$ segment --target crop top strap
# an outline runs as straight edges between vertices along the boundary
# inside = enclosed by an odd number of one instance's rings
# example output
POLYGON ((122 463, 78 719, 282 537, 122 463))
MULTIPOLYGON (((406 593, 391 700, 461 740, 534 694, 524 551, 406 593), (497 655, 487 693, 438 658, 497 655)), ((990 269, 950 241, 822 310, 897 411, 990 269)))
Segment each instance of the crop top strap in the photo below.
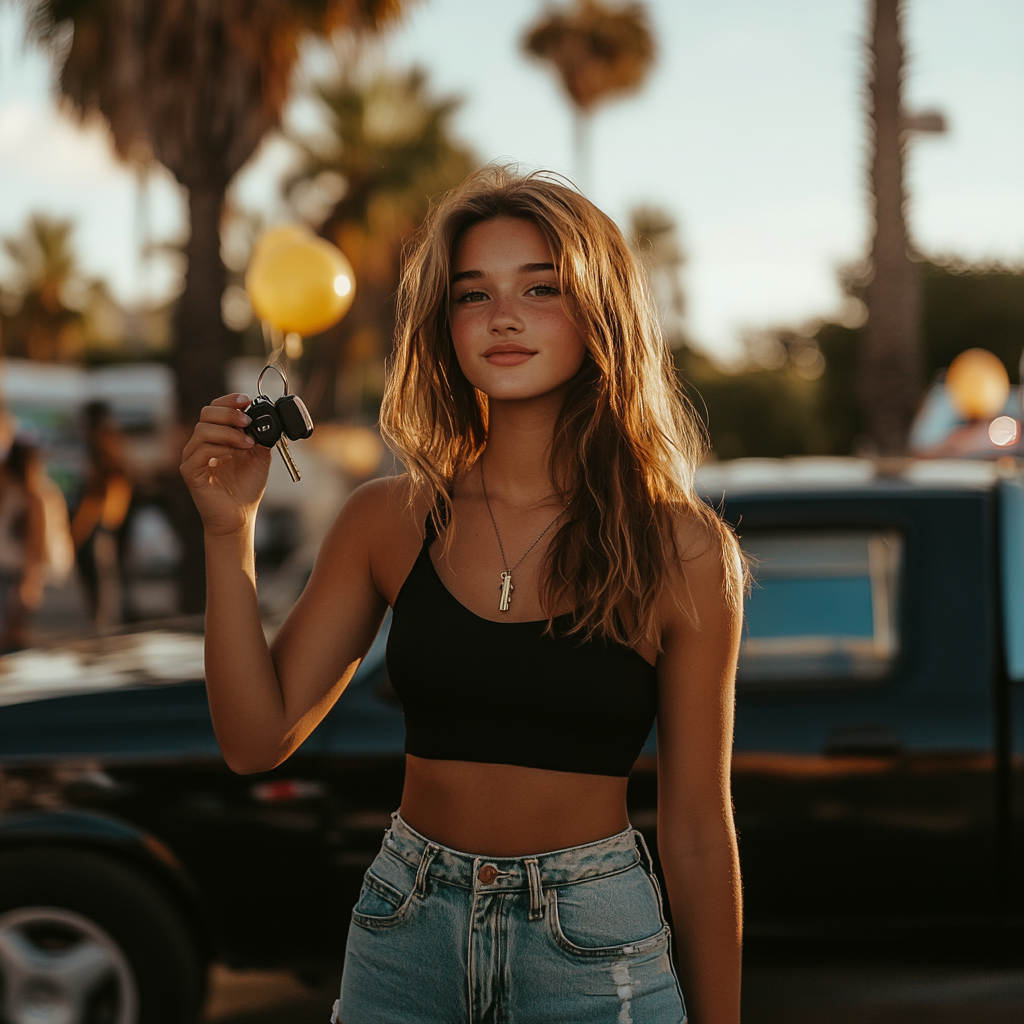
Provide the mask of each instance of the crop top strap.
POLYGON ((425 523, 425 529, 424 546, 427 547, 431 545, 438 536, 437 529, 435 523, 435 513, 443 529, 447 524, 448 508, 440 494, 437 494, 435 501, 435 507, 434 512, 428 513, 425 523))

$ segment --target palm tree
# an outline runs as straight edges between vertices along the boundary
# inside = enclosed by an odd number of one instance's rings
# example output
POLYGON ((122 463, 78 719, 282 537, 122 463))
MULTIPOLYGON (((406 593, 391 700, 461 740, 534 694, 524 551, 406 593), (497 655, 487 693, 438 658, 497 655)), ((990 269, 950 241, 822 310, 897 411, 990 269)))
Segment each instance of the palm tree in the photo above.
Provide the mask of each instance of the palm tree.
POLYGON ((87 282, 80 273, 71 243, 72 221, 34 214, 20 236, 3 238, 3 246, 14 267, 14 288, 3 289, 3 351, 7 355, 45 361, 59 361, 73 359, 81 355, 84 344, 84 319, 81 309, 68 306, 68 291, 78 291, 80 299, 86 299, 90 288, 97 287, 95 282, 87 282))
MULTIPOLYGON (((81 117, 98 110, 109 123, 117 152, 125 158, 154 159, 165 165, 188 191, 191 234, 185 249, 188 265, 184 290, 176 308, 174 359, 180 418, 189 427, 210 398, 226 391, 227 334, 220 316, 227 275, 220 256, 220 225, 227 186, 269 130, 279 125, 302 35, 307 31, 374 30, 402 13, 402 0, 110 0, 27 0, 33 36, 50 46, 60 65, 59 92, 81 117)), ((180 595, 184 611, 201 611, 205 597, 201 522, 183 497, 179 525, 184 547, 180 595)))
POLYGON ((249 158, 269 129, 279 126, 301 35, 307 31, 329 32, 338 27, 374 30, 400 13, 402 0, 344 0, 292 3, 281 0, 39 0, 31 4, 33 34, 63 56, 59 80, 61 94, 81 117, 98 110, 109 121, 115 147, 122 157, 145 160, 150 155, 168 168, 188 191, 191 234, 186 247, 188 271, 176 314, 175 364, 183 422, 193 423, 211 395, 223 392, 226 338, 219 307, 227 276, 219 255, 219 230, 225 192, 233 176, 249 158))
POLYGON ((906 450, 907 438, 916 408, 921 382, 921 363, 919 333, 920 283, 917 263, 912 260, 905 214, 904 160, 909 127, 902 103, 904 52, 902 37, 903 0, 873 0, 869 47, 870 51, 869 116, 871 127, 870 187, 874 203, 874 228, 871 246, 871 276, 865 294, 868 316, 859 354, 858 395, 868 435, 880 455, 902 455, 906 450))
POLYGON ((570 9, 549 9, 526 33, 521 44, 530 56, 554 65, 573 106, 576 174, 582 187, 590 187, 590 124, 594 109, 603 99, 637 90, 642 84, 654 63, 655 47, 644 6, 638 2, 612 6, 596 0, 577 0, 570 9))
POLYGON ((394 326, 394 301, 403 243, 424 219, 430 198, 455 186, 479 163, 473 154, 452 138, 451 121, 460 101, 452 97, 431 96, 425 72, 416 68, 401 73, 381 71, 369 77, 341 70, 333 80, 316 85, 315 92, 326 111, 328 133, 315 142, 298 139, 305 155, 302 166, 285 187, 293 199, 325 179, 340 183, 340 194, 318 230, 342 249, 352 263, 359 284, 352 309, 343 321, 309 344, 305 398, 319 416, 375 414, 382 391, 382 364, 390 349, 394 326))

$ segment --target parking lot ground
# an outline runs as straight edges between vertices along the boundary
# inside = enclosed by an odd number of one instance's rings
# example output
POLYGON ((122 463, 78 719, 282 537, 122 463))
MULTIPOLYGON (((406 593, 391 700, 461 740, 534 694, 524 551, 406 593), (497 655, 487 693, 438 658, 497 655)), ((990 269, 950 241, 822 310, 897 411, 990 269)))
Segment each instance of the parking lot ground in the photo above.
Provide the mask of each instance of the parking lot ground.
POLYGON ((306 986, 288 971, 235 971, 221 965, 215 965, 211 972, 209 993, 203 1019, 204 1024, 328 1024, 332 1005, 338 994, 340 979, 336 977, 326 979, 313 986, 306 986))
POLYGON ((1024 1019, 1024 956, 1019 945, 1002 940, 970 942, 960 937, 947 943, 937 937, 930 942, 882 943, 868 939, 834 943, 756 940, 749 942, 745 953, 743 1024, 900 1024, 1017 1024, 1024 1019))
POLYGON ((1018 1024, 1024 1017, 1024 970, 989 970, 951 971, 944 969, 897 970, 865 967, 844 968, 838 965, 831 968, 797 966, 749 969, 745 978, 743 1024, 878 1024, 1018 1024))
MULTIPOLYGON (((912 1024, 1019 1024, 1024 1018, 1024 968, 1003 962, 991 966, 961 961, 927 964, 885 962, 810 953, 803 959, 792 950, 785 954, 755 952, 745 970, 743 1024, 912 1024)), ((217 966, 213 972, 206 1018, 207 1024, 326 1024, 338 988, 336 978, 310 989, 285 972, 236 972, 217 966)))

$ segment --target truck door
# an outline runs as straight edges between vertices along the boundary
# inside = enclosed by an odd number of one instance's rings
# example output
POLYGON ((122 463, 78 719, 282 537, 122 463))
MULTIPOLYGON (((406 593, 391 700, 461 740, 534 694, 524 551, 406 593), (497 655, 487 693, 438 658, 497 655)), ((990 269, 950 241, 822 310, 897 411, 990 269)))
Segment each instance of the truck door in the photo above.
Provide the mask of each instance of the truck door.
POLYGON ((924 493, 905 488, 868 497, 794 497, 730 502, 728 515, 741 514, 742 544, 755 561, 756 586, 749 600, 739 677, 734 787, 748 914, 753 931, 842 919, 962 921, 982 919, 993 912, 995 853, 992 690, 993 602, 991 503, 989 492, 924 493))
POLYGON ((1000 733, 1003 779, 1001 812, 1004 822, 1000 879, 1005 898, 1000 901, 1007 920, 1019 923, 1024 917, 1024 761, 1024 477, 1018 476, 1001 481, 999 533, 1003 637, 1006 672, 1005 688, 998 705, 1002 718, 1000 733))

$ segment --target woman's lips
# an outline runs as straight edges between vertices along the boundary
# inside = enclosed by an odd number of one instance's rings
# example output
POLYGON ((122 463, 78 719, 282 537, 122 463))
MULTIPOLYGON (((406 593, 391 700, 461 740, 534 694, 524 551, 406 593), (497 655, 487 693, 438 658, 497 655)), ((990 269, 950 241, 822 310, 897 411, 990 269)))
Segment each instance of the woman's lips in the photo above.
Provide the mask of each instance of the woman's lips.
POLYGON ((537 353, 522 346, 510 345, 496 345, 486 350, 483 355, 486 360, 493 365, 502 366, 513 366, 521 364, 537 353))
POLYGON ((511 366, 518 365, 525 362, 535 354, 531 352, 515 351, 504 351, 493 353, 485 357, 490 364, 501 366, 511 366))

